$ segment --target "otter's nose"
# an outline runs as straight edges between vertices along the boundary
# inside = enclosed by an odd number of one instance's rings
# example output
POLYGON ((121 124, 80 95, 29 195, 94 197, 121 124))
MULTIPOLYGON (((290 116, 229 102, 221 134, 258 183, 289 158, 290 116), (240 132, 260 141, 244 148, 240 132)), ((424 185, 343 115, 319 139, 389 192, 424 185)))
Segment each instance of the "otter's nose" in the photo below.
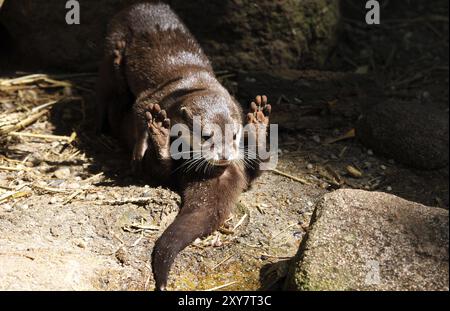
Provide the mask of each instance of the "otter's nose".
POLYGON ((229 148, 224 148, 222 154, 222 160, 231 161, 233 159, 233 155, 230 149, 229 151, 229 148))

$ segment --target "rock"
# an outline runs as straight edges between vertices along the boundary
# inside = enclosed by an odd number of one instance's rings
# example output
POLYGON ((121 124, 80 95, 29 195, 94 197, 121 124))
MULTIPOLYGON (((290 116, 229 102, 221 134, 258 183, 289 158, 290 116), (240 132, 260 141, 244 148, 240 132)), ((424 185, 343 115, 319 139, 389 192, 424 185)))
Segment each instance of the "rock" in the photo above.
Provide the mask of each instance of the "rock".
POLYGON ((68 179, 70 177, 71 173, 70 168, 68 167, 63 167, 58 169, 54 172, 54 176, 59 179, 68 179))
POLYGON ((448 114, 433 108, 429 105, 419 103, 388 101, 376 105, 366 109, 358 123, 356 131, 356 135, 363 144, 371 148, 376 152, 386 156, 411 167, 422 169, 435 169, 445 167, 449 161, 449 123, 448 114))
MULTIPOLYGON (((195 1, 175 0, 166 0, 182 18, 203 46, 208 55, 212 57, 215 68, 237 69, 298 68, 305 65, 318 67, 323 63, 335 43, 339 19, 339 0, 280 1, 262 0, 257 2, 250 0, 233 1, 229 0, 218 1, 202 0, 195 1)), ((123 7, 143 0, 112 0, 80 1, 81 25, 66 25, 65 18, 67 11, 60 0, 35 1, 31 0, 6 0, 0 13, 0 23, 6 28, 18 51, 18 59, 50 69, 85 71, 95 70, 102 53, 103 38, 106 30, 107 23, 114 14, 123 7)))
POLYGON ((301 290, 449 290, 449 283, 448 249, 449 245, 449 214, 447 210, 426 206, 408 201, 389 194, 356 190, 338 190, 323 197, 316 207, 307 235, 303 240, 286 284, 287 288, 301 290))

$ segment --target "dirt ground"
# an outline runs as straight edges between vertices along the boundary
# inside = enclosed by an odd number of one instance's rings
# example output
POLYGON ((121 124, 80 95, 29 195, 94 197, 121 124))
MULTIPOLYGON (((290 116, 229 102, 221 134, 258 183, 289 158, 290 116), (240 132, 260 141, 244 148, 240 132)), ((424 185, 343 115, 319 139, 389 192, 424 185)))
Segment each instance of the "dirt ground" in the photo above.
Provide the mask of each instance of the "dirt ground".
MULTIPOLYGON (((285 275, 288 259, 294 255, 306 231, 315 203, 325 193, 340 188, 353 188, 389 192, 419 203, 448 208, 448 167, 437 171, 423 171, 413 170, 373 153, 353 138, 339 139, 353 127, 360 111, 351 104, 362 102, 376 90, 380 99, 425 101, 448 114, 448 2, 426 7, 415 1, 405 10, 391 10, 397 14, 392 16, 387 8, 381 26, 369 28, 360 17, 350 14, 344 19, 342 41, 330 57, 326 71, 287 72, 267 75, 218 71, 224 83, 244 104, 256 93, 265 92, 274 104, 274 111, 299 107, 310 104, 314 107, 297 120, 299 124, 317 121, 317 126, 294 128, 287 124, 280 124, 280 146, 278 172, 265 172, 241 198, 232 217, 223 230, 195 243, 179 255, 171 272, 169 290, 213 289, 236 290, 279 289, 285 275), (348 88, 342 83, 338 72, 357 72, 363 80, 370 76, 370 83, 348 88), (337 104, 355 108, 350 113, 344 108, 336 114, 328 108, 337 104), (363 175, 357 177, 347 166, 351 166, 363 175), (322 122, 331 119, 339 122, 322 122)), ((62 289, 153 290, 149 255, 155 241, 179 211, 179 196, 166 189, 150 187, 132 176, 127 154, 119 148, 111 138, 95 135, 93 120, 95 74, 60 74, 47 77, 37 76, 22 80, 10 80, 30 73, 18 72, 8 63, 9 71, 4 70, 0 77, 0 127, 47 110, 29 125, 0 136, 0 289, 62 289)), ((386 1, 388 9, 396 5, 386 1)))

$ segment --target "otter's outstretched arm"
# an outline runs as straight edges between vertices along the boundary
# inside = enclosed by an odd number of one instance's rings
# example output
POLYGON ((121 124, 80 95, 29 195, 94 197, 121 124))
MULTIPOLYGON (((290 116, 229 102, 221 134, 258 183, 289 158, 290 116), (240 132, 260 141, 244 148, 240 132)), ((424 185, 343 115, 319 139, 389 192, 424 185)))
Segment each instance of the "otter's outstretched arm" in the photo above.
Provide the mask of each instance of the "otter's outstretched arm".
POLYGON ((230 165, 220 176, 212 178, 191 181, 183 186, 184 190, 182 196, 183 202, 181 210, 179 214, 174 221, 164 232, 155 244, 152 255, 152 268, 156 285, 156 290, 165 290, 167 283, 170 269, 178 253, 198 238, 204 237, 212 233, 222 225, 230 214, 241 193, 246 185, 246 180, 240 168, 235 165, 230 165))
MULTIPOLYGON (((257 157, 250 162, 252 165, 247 166, 245 169, 248 183, 250 185, 254 179, 258 177, 262 174, 262 170, 260 168, 261 164, 270 160, 270 158, 262 159, 258 153, 259 147, 259 143, 263 142, 267 144, 267 140, 269 121, 269 116, 271 112, 271 106, 268 102, 267 96, 263 95, 263 96, 258 95, 255 99, 250 106, 250 110, 247 114, 246 119, 247 124, 253 125, 252 130, 247 135, 253 135, 253 141, 256 142, 256 153, 257 154, 253 155, 257 157)), ((247 136, 245 145, 247 149, 249 141, 247 136)), ((245 152, 245 156, 251 156, 250 152, 245 152)))
MULTIPOLYGON (((149 172, 153 181, 157 181, 163 184, 169 183, 168 182, 172 172, 172 167, 173 161, 170 155, 170 130, 171 122, 167 115, 166 111, 161 109, 158 104, 149 104, 141 114, 145 116, 146 126, 146 130, 141 130, 144 134, 142 135, 141 140, 136 141, 137 149, 144 149, 144 154, 142 155, 142 159, 136 159, 142 163, 141 167, 143 172, 149 172)), ((133 158, 140 155, 133 154, 133 158)))

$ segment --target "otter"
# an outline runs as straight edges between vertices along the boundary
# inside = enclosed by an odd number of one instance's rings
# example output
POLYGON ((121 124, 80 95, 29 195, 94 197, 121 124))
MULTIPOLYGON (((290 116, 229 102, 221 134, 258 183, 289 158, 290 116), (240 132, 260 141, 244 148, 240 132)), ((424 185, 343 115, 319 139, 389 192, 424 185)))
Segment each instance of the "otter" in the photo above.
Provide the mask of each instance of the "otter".
POLYGON ((219 228, 229 216, 240 195, 261 173, 260 167, 263 160, 258 157, 251 160, 246 159, 248 152, 240 146, 243 122, 258 125, 255 131, 244 134, 246 140, 250 136, 266 136, 271 109, 266 96, 259 96, 251 103, 249 112, 244 116, 240 105, 217 80, 210 62, 197 42, 184 24, 168 5, 159 3, 143 3, 130 6, 117 14, 110 22, 106 38, 104 57, 100 65, 98 86, 97 123, 99 130, 117 137, 131 153, 131 165, 134 171, 143 174, 145 178, 173 187, 180 192, 182 199, 180 212, 155 243, 151 257, 156 290, 166 290, 170 269, 177 254, 198 238, 205 237, 219 228), (200 117, 202 133, 210 144, 206 153, 193 158, 194 151, 189 151, 190 159, 174 159, 170 146, 177 137, 171 135, 171 124, 184 124, 192 133, 195 115, 200 117), (233 133, 218 140, 213 140, 218 134, 218 130, 225 130, 227 125, 233 133))

